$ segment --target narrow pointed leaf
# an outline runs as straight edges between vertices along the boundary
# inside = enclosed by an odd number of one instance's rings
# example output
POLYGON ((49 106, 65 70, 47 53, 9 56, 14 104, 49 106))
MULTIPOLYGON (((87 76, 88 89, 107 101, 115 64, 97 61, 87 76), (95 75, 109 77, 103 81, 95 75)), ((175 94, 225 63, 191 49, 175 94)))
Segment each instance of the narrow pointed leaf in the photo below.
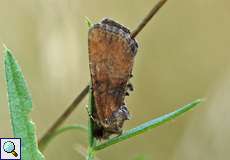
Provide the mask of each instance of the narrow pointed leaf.
POLYGON ((127 131, 121 135, 110 139, 110 140, 107 141, 94 147, 94 150, 100 150, 112 145, 130 138, 143 133, 151 129, 161 125, 168 121, 169 121, 176 118, 186 112, 198 105, 198 104, 202 102, 202 100, 200 99, 198 99, 189 104, 186 105, 172 112, 159 117, 155 119, 151 120, 136 127, 127 131))
POLYGON ((27 88, 27 86, 20 68, 15 59, 12 55, 10 50, 6 48, 4 52, 5 54, 4 60, 5 64, 5 70, 7 85, 8 97, 8 101, 11 119, 11 123, 13 131, 14 137, 17 138, 21 138, 22 144, 22 159, 25 160, 44 160, 44 156, 42 155, 38 149, 35 131, 35 127, 34 123, 30 119, 29 115, 32 109, 32 101, 31 97, 27 88))

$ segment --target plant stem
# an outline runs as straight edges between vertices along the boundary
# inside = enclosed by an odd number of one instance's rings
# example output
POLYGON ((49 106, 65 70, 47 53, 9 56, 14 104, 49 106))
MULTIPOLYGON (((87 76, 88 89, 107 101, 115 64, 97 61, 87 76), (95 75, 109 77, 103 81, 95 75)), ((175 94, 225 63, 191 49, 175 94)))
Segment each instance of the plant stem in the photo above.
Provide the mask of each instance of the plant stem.
POLYGON ((53 132, 56 131, 57 128, 63 124, 63 123, 74 110, 78 104, 82 101, 85 96, 86 95, 87 95, 89 89, 89 85, 87 85, 81 92, 67 108, 64 112, 53 124, 47 131, 43 136, 38 142, 38 144, 39 148, 45 144, 47 139, 48 139, 53 132))
POLYGON ((86 158, 88 159, 86 160, 93 160, 94 158, 94 151, 93 149, 96 143, 96 141, 93 135, 93 132, 94 124, 93 120, 91 116, 93 112, 94 106, 94 100, 92 91, 91 86, 91 85, 90 83, 88 98, 88 111, 89 115, 88 118, 89 116, 88 123, 88 153, 86 158))
POLYGON ((131 38, 135 38, 145 26, 153 17, 159 10, 167 1, 168 0, 160 0, 150 11, 138 25, 133 31, 131 34, 131 38))

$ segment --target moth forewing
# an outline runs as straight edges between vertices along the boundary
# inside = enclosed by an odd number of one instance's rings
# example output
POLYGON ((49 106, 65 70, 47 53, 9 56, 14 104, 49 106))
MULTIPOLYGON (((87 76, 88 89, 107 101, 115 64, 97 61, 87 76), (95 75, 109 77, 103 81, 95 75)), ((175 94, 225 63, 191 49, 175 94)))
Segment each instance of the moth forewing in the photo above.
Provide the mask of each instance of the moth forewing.
POLYGON ((95 103, 95 107, 94 111, 93 116, 95 120, 96 127, 94 130, 94 136, 100 139, 104 139, 108 138, 112 134, 119 134, 122 132, 122 128, 124 121, 128 119, 129 113, 124 101, 127 90, 127 83, 131 76, 134 60, 137 50, 138 46, 135 40, 131 38, 129 30, 115 21, 109 19, 105 19, 90 28, 88 37, 89 61, 90 71, 92 83, 93 94, 95 103))

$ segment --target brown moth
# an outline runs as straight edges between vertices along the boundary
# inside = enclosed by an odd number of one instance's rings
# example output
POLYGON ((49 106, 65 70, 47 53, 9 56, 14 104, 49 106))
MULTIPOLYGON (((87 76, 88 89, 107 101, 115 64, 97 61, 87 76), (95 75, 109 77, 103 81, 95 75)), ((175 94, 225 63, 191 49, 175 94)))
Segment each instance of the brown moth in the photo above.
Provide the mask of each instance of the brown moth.
POLYGON ((107 139, 110 135, 115 134, 121 134, 124 121, 129 119, 129 112, 125 104, 124 100, 128 89, 132 89, 131 85, 128 82, 132 75, 132 71, 134 60, 137 50, 138 46, 136 41, 131 37, 129 29, 114 21, 110 19, 104 19, 99 23, 95 24, 89 29, 88 38, 89 62, 90 71, 92 83, 92 90, 95 104, 95 108, 93 110, 92 117, 95 123, 94 132, 94 136, 98 139, 107 139))

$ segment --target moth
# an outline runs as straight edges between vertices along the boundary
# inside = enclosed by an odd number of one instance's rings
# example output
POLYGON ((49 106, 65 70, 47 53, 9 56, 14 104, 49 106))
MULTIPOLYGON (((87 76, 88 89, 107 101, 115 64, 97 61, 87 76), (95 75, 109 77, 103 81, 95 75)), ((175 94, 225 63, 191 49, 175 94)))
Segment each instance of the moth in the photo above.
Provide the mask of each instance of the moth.
POLYGON ((88 35, 88 41, 89 63, 90 72, 92 83, 92 90, 95 104, 93 110, 92 117, 95 123, 94 124, 93 135, 98 139, 108 139, 110 135, 115 134, 120 135, 122 132, 122 128, 125 120, 129 120, 129 112, 124 100, 126 95, 128 94, 128 89, 132 90, 132 86, 129 84, 129 80, 132 76, 132 70, 135 56, 137 52, 138 45, 135 39, 131 38, 131 34, 129 29, 118 23, 113 20, 107 18, 98 23, 94 24, 89 30, 88 35))

